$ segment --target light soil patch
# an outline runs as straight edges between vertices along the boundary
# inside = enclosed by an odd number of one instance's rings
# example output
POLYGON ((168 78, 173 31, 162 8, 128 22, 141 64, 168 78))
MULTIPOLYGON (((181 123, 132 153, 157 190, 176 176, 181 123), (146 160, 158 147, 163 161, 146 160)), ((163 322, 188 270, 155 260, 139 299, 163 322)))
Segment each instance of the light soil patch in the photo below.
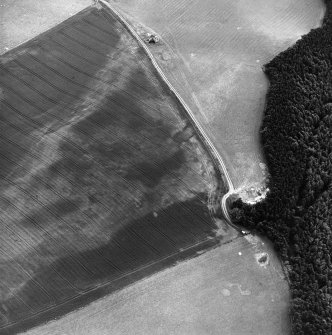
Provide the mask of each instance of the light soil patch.
POLYGON ((208 334, 239 335, 273 335, 288 334, 288 290, 279 264, 273 255, 265 268, 257 264, 255 256, 257 252, 271 254, 270 245, 255 242, 256 238, 248 242, 241 237, 232 242, 216 248, 194 259, 186 261, 93 303, 60 319, 29 331, 26 335, 86 335, 90 334, 107 335, 111 333, 115 335, 153 335, 157 334, 200 335, 208 334))
POLYGON ((1 0, 0 5, 0 54, 6 52, 16 46, 23 43, 72 16, 92 3, 92 0, 6 0, 1 0))

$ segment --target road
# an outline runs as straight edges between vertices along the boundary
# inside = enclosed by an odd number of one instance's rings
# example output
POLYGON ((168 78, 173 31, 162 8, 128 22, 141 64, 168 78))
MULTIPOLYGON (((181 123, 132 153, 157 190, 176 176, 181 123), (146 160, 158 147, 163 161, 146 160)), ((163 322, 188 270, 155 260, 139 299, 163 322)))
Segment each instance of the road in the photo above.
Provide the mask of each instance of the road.
POLYGON ((197 130, 198 134, 218 162, 218 167, 222 172, 226 179, 228 188, 228 192, 222 196, 221 205, 224 217, 229 225, 239 231, 240 229, 232 223, 230 216, 228 212, 226 203, 229 196, 234 193, 234 186, 231 179, 224 162, 222 158, 212 142, 205 132, 192 111, 177 91, 169 81, 160 67, 149 49, 146 44, 128 22, 112 5, 104 0, 99 0, 98 2, 110 9, 113 14, 121 21, 134 37, 145 51, 150 60, 160 76, 165 83, 178 100, 182 105, 189 117, 192 123, 197 130))

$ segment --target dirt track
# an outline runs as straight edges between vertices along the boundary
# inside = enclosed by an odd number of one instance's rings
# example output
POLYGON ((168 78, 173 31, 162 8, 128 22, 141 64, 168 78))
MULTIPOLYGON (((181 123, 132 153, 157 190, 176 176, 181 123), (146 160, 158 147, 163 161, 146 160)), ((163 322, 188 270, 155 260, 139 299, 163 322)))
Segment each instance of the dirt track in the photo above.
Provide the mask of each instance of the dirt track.
POLYGON ((252 194, 244 192, 251 187, 258 188, 264 185, 264 177, 266 173, 264 166, 264 159, 260 146, 259 132, 268 82, 261 69, 263 64, 291 45, 312 28, 319 26, 324 13, 323 1, 259 0, 250 3, 243 0, 206 0, 203 6, 200 0, 183 0, 171 1, 149 0, 149 11, 145 1, 127 0, 116 1, 108 0, 112 5, 120 11, 142 37, 148 32, 152 32, 162 37, 159 45, 152 45, 150 49, 168 79, 189 106, 225 162, 235 189, 242 191, 244 198, 252 194))

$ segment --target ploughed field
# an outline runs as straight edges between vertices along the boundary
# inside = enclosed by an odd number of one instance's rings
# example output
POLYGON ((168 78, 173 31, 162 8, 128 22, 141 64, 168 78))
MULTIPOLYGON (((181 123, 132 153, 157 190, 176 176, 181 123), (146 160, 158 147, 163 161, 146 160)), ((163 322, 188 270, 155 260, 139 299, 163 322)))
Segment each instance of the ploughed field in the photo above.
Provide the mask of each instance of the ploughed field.
MULTIPOLYGON (((131 0, 108 1, 118 7, 135 26, 138 32, 143 36, 148 32, 154 32, 161 37, 160 45, 151 45, 151 50, 170 81, 195 113, 198 120, 224 160, 235 188, 241 190, 252 187, 258 189, 263 186, 266 175, 265 163, 260 144, 259 134, 268 83, 261 67, 279 53, 294 44, 297 39, 319 25, 324 13, 324 1, 264 0, 247 1, 243 0, 175 0, 166 1, 160 0, 145 1, 131 0)), ((250 192, 242 197, 252 197, 250 192)))
POLYGON ((104 9, 89 8, 33 40, 0 57, 0 209, 0 267, 0 319, 1 333, 14 327, 16 322, 35 319, 35 323, 74 308, 94 298, 95 288, 100 287, 99 296, 118 288, 179 259, 190 256, 198 250, 217 243, 224 237, 220 235, 220 224, 214 220, 212 209, 217 198, 215 194, 219 187, 215 170, 210 157, 197 137, 182 108, 161 81, 141 48, 120 23, 104 9))

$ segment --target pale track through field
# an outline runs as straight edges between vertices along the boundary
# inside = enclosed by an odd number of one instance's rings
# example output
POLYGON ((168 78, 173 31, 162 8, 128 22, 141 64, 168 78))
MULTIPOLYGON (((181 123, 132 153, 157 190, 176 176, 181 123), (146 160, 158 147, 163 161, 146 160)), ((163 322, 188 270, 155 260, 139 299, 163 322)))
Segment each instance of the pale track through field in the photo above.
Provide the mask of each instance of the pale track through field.
POLYGON ((222 198, 221 203, 222 211, 227 223, 239 231, 239 227, 235 226, 232 222, 228 212, 226 203, 228 198, 234 191, 234 186, 231 179, 224 162, 222 158, 210 139, 209 138, 202 127, 189 107, 166 77, 163 71, 158 64, 149 49, 144 42, 132 27, 127 21, 112 5, 107 2, 103 0, 97 1, 102 4, 108 8, 111 12, 115 14, 118 18, 125 26, 135 38, 146 53, 160 76, 170 90, 176 97, 183 107, 197 130, 199 135, 210 150, 217 161, 219 165, 218 167, 222 172, 227 182, 228 191, 222 198))

